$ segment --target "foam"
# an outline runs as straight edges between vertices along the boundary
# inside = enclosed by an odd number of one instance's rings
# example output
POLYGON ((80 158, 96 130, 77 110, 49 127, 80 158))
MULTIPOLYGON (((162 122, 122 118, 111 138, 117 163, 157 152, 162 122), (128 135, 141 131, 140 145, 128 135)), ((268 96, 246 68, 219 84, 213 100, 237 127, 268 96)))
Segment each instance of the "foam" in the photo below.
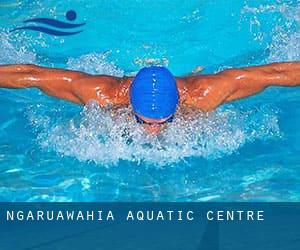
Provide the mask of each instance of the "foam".
POLYGON ((285 27, 278 26, 278 25, 274 27, 272 41, 269 47, 270 53, 268 60, 270 62, 285 61, 289 61, 300 60, 300 31, 299 33, 300 27, 300 6, 296 7, 292 7, 284 8, 281 13, 282 13, 284 17, 288 20, 287 26, 285 27))
POLYGON ((116 76, 120 77, 124 76, 124 71, 116 66, 111 62, 109 62, 107 57, 109 56, 110 52, 111 51, 106 51, 108 52, 98 53, 92 53, 80 56, 81 57, 76 58, 72 58, 68 59, 67 66, 68 69, 83 71, 87 73, 96 74, 103 74, 116 76))
POLYGON ((80 115, 69 119, 55 121, 55 117, 64 115, 62 111, 53 110, 47 115, 40 116, 40 109, 47 108, 42 106, 32 106, 28 111, 28 117, 37 135, 37 141, 44 150, 55 151, 60 155, 74 157, 81 161, 91 161, 106 166, 116 165, 122 160, 139 163, 144 163, 152 165, 163 166, 185 161, 189 157, 202 157, 206 159, 216 159, 237 152, 245 143, 257 140, 279 139, 281 135, 278 123, 277 112, 270 107, 260 112, 251 110, 241 111, 231 106, 227 108, 218 110, 207 115, 199 112, 182 110, 173 123, 167 125, 164 131, 157 136, 149 135, 132 117, 132 112, 130 108, 123 108, 115 110, 110 108, 101 109, 95 101, 91 101, 83 110, 80 115))
POLYGON ((10 36, 5 30, 1 30, 3 31, 0 31, 0 64, 6 64, 27 63, 35 63, 36 61, 36 54, 33 52, 28 50, 28 48, 23 44, 18 40, 20 40, 18 35, 12 36, 10 36))
POLYGON ((268 46, 269 52, 269 56, 265 62, 267 63, 283 61, 289 61, 300 60, 300 6, 290 6, 284 3, 276 3, 278 4, 266 5, 261 5, 257 7, 252 7, 247 5, 242 9, 242 14, 249 13, 251 14, 250 23, 250 32, 252 32, 255 40, 261 41, 265 38, 265 34, 262 33, 261 28, 262 23, 260 19, 262 13, 276 13, 281 15, 284 21, 283 23, 277 24, 271 29, 270 33, 271 37, 271 41, 268 46), (255 28, 252 26, 258 26, 255 28))

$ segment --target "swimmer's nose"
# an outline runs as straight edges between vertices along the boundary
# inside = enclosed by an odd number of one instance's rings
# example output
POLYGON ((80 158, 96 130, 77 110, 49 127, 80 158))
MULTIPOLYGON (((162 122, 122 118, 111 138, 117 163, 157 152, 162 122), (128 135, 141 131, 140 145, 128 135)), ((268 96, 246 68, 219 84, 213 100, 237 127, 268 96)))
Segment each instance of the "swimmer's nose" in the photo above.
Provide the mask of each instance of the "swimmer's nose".
POLYGON ((162 129, 163 126, 160 124, 146 124, 143 126, 145 130, 149 133, 153 135, 156 135, 160 133, 162 129))

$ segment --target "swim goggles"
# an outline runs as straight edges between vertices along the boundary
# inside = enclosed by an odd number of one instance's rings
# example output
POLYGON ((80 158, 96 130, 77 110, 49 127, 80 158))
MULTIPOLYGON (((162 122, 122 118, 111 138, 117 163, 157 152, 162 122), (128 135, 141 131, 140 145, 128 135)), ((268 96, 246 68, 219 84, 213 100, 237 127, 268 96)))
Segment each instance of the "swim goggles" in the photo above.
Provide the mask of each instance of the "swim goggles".
POLYGON ((165 121, 160 123, 150 123, 146 122, 136 115, 135 114, 135 118, 137 122, 137 123, 142 124, 152 125, 153 124, 160 124, 171 123, 174 119, 174 115, 173 115, 165 121))

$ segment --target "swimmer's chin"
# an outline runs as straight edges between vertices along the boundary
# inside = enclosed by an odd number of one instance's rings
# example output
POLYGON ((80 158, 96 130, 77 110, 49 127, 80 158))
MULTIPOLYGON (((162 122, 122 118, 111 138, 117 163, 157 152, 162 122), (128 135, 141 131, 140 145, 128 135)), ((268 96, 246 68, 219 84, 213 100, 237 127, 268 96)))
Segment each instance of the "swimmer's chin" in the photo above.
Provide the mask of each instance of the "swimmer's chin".
POLYGON ((143 124, 143 129, 144 127, 145 131, 152 135, 157 135, 161 133, 163 129, 164 126, 160 125, 162 124, 150 124, 152 125, 145 124, 144 126, 143 124))

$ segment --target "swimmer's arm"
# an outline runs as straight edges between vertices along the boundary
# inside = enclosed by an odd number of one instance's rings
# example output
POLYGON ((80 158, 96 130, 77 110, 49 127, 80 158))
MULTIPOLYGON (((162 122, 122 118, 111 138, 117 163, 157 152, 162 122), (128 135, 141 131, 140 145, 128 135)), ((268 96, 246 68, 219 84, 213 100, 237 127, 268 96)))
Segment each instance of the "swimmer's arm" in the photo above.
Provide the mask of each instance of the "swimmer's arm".
POLYGON ((120 86, 121 78, 106 76, 94 76, 81 72, 69 70, 48 68, 29 64, 19 64, 15 65, 0 65, 0 87, 7 88, 38 88, 47 94, 59 98, 80 104, 84 104, 93 99, 98 101, 100 105, 105 104, 108 100, 113 104, 115 103, 112 97, 114 93, 120 86))
POLYGON ((269 86, 296 86, 300 84, 300 62, 288 62, 286 63, 276 63, 265 65, 245 68, 225 70, 213 75, 205 75, 185 78, 186 93, 184 96, 184 100, 186 104, 202 110, 202 111, 209 112, 216 108, 223 103, 253 95, 262 91, 269 86))
POLYGON ((262 91, 266 88, 270 86, 283 86, 292 87, 300 85, 300 62, 286 62, 282 63, 275 63, 259 66, 238 69, 228 70, 229 77, 233 78, 233 81, 236 83, 237 87, 236 91, 226 98, 226 101, 231 101, 253 95, 262 91))
POLYGON ((73 93, 73 87, 74 83, 80 79, 88 76, 89 75, 80 72, 58 69, 48 68, 30 64, 16 64, 14 65, 0 65, 0 87, 5 88, 38 88, 47 94, 52 96, 70 101, 77 103, 81 103, 80 99, 73 93))

